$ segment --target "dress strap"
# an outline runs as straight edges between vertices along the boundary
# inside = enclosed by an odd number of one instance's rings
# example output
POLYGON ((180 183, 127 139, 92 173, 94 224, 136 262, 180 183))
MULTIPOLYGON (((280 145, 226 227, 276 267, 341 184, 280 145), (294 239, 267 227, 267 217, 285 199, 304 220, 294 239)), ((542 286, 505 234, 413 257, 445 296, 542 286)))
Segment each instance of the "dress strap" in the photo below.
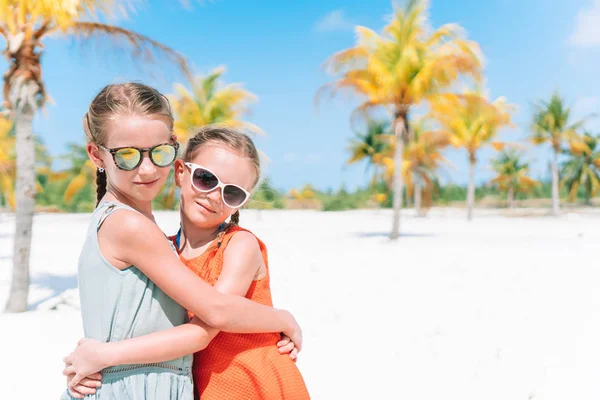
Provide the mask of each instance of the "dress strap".
POLYGON ((99 230, 102 225, 109 216, 115 211, 122 209, 126 209, 138 212, 138 211, 131 207, 121 203, 111 202, 107 202, 101 204, 98 208, 99 211, 102 207, 106 207, 102 212, 98 221, 96 230, 99 230))

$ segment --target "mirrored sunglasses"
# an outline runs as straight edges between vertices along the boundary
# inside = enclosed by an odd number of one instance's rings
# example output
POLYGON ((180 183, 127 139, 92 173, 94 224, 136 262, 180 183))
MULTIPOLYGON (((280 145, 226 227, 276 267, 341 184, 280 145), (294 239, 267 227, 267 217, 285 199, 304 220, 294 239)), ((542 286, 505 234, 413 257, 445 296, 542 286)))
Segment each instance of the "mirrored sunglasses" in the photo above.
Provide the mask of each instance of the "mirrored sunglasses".
POLYGON ((168 143, 160 144, 150 148, 122 147, 109 149, 103 146, 99 146, 111 154, 116 165, 120 170, 131 171, 139 167, 142 162, 144 153, 148 153, 152 163, 158 167, 166 167, 171 165, 175 160, 180 145, 176 142, 168 143))

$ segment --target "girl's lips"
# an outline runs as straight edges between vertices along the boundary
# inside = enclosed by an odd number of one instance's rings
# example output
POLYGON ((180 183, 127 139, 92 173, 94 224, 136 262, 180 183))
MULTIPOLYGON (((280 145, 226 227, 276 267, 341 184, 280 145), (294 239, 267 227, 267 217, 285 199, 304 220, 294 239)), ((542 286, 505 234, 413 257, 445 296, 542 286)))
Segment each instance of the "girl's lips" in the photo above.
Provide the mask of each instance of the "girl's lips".
POLYGON ((196 204, 206 211, 210 213, 216 213, 215 211, 202 204, 198 202, 196 202, 196 204))
POLYGON ((159 181, 159 179, 155 179, 157 180, 146 182, 133 182, 137 185, 145 187, 149 187, 153 185, 159 181))

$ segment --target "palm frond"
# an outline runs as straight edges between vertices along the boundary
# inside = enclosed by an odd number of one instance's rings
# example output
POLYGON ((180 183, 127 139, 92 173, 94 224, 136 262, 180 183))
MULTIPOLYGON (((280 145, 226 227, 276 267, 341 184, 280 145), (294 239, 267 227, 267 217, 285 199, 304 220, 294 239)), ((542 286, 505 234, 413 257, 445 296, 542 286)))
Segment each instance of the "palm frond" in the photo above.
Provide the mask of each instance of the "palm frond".
POLYGON ((102 43, 101 39, 112 41, 112 45, 118 48, 125 44, 130 48, 132 59, 152 63, 161 62, 165 59, 174 64, 181 70, 184 75, 190 79, 192 78, 187 61, 184 56, 175 50, 149 37, 117 26, 109 25, 97 22, 83 22, 77 21, 65 29, 66 33, 73 35, 87 41, 95 39, 102 43))
POLYGON ((225 67, 217 67, 206 75, 195 76, 191 81, 193 82, 191 90, 180 84, 174 84, 175 93, 168 96, 171 102, 175 117, 175 133, 181 141, 185 142, 191 131, 209 124, 222 123, 233 127, 251 131, 257 134, 265 133, 257 126, 242 119, 249 114, 251 104, 258 101, 258 97, 250 91, 244 89, 242 85, 236 83, 224 85, 220 85, 220 79, 225 71, 225 67))

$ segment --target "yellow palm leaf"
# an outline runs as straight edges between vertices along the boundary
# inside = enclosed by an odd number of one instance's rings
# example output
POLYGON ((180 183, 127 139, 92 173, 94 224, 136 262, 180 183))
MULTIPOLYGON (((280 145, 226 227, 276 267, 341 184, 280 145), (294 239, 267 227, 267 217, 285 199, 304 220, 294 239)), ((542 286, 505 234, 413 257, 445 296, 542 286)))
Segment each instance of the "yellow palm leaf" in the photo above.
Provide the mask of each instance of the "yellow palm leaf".
POLYGON ((74 196, 80 192, 86 185, 87 181, 85 174, 79 174, 70 182, 65 191, 64 198, 66 203, 70 203, 74 196))
POLYGON ((493 148, 498 151, 502 151, 506 146, 507 145, 503 142, 493 142, 491 143, 493 148))
POLYGON ((383 204, 387 199, 388 198, 387 194, 383 193, 378 193, 373 195, 373 200, 379 204, 383 204))
POLYGON ((42 20, 56 26, 61 29, 65 29, 72 26, 79 18, 92 17, 96 15, 100 12, 106 15, 112 15, 116 12, 124 13, 127 9, 125 6, 115 7, 115 0, 79 0, 67 1, 45 0, 2 0, 0 3, 0 20, 5 20, 10 32, 16 34, 18 28, 27 25, 27 22, 42 20))
POLYGON ((174 84, 175 93, 168 96, 172 104, 175 117, 175 133, 183 144, 194 130, 209 124, 222 123, 234 127, 248 130, 260 134, 265 133, 255 125, 247 122, 242 119, 248 112, 250 105, 258 100, 257 96, 246 90, 239 84, 232 84, 221 86, 219 80, 224 72, 226 67, 218 67, 205 76, 198 76, 193 79, 191 90, 186 89, 182 84, 174 84))
POLYGON ((526 187, 531 187, 540 185, 540 182, 537 181, 529 177, 525 176, 521 176, 519 179, 521 184, 526 187))
POLYGON ((14 186, 14 182, 11 176, 7 174, 0 174, 0 187, 11 210, 15 210, 15 201, 14 186))
POLYGON ((302 191, 302 195, 301 195, 303 199, 311 199, 315 198, 315 194, 314 191, 308 188, 306 188, 302 191))
MULTIPOLYGON (((512 106, 505 104, 504 99, 498 99, 490 104, 480 93, 467 93, 461 94, 443 94, 431 98, 431 116, 437 120, 445 130, 449 131, 453 136, 451 143, 457 147, 463 147, 471 153, 475 153, 483 145, 491 142, 501 127, 511 126, 510 111, 512 106)), ((507 145, 497 142, 491 143, 498 151, 507 145)))
POLYGON ((571 141, 569 144, 571 153, 577 155, 588 154, 591 152, 588 145, 583 141, 581 140, 577 140, 579 141, 571 141))
MULTIPOLYGON (((569 201, 573 202, 575 200, 579 187, 579 182, 574 182, 568 195, 569 201)), ((561 187, 563 184, 565 183, 561 183, 561 187)))
POLYGON ((428 37, 425 16, 425 4, 420 1, 412 1, 406 10, 397 8, 389 23, 380 35, 364 27, 357 27, 357 41, 355 47, 333 54, 324 64, 328 72, 338 75, 337 80, 321 87, 317 93, 316 100, 325 90, 334 93, 347 89, 363 97, 364 101, 357 109, 364 111, 381 106, 389 106, 390 110, 405 109, 419 102, 427 96, 449 86, 461 75, 468 75, 479 79, 481 63, 475 43, 461 40, 461 28, 456 25, 445 26, 428 37))

